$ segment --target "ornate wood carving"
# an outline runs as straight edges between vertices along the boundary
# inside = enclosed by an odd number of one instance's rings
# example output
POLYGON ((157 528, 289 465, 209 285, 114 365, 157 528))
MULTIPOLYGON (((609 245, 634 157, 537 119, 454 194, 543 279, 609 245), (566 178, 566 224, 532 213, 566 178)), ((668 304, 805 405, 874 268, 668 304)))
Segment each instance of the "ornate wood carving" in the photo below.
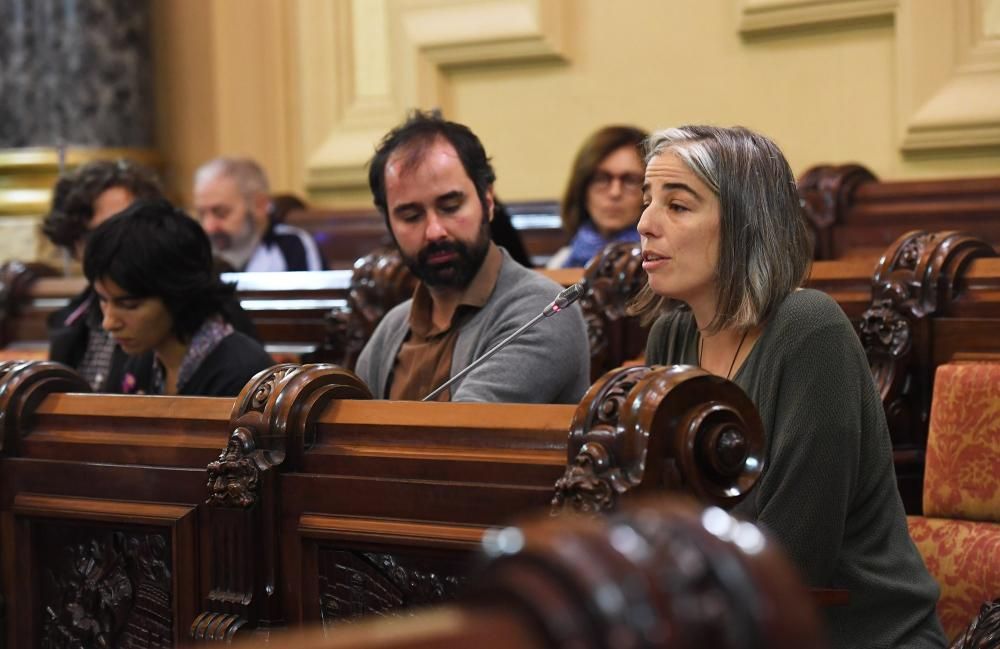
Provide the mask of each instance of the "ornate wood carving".
POLYGON ((42 263, 26 263, 18 261, 9 261, 0 266, 0 347, 6 347, 11 341, 10 320, 18 311, 27 298, 27 292, 31 285, 40 277, 49 277, 57 275, 56 270, 42 263))
POLYGON ((231 434, 227 445, 218 458, 207 466, 206 518, 212 534, 206 544, 203 572, 212 576, 206 608, 192 623, 191 636, 196 639, 227 641, 244 628, 268 628, 281 624, 279 559, 280 551, 274 531, 280 527, 275 472, 299 469, 304 451, 314 442, 314 419, 331 399, 370 399, 371 395, 363 382, 352 373, 334 365, 308 365, 282 364, 262 371, 247 384, 235 400, 229 423, 231 434))
POLYGON ((18 452, 20 440, 24 430, 29 428, 28 423, 34 409, 47 394, 63 392, 92 392, 89 384, 75 372, 67 367, 58 363, 47 361, 7 361, 0 363, 0 452, 13 455, 18 452))
POLYGON ((619 368, 608 373, 590 388, 574 414, 568 444, 568 465, 565 474, 557 481, 552 506, 554 512, 566 509, 589 513, 614 510, 621 495, 636 490, 672 489, 690 493, 702 501, 729 507, 740 501, 757 480, 763 468, 764 439, 761 422, 753 404, 737 385, 692 366, 619 368))
POLYGON ((450 566, 435 566, 416 558, 384 553, 358 552, 322 547, 319 552, 319 577, 321 618, 324 624, 354 620, 370 614, 394 616, 406 615, 409 607, 435 604, 453 599, 466 579, 447 572, 450 566))
POLYGON ((607 246, 587 264, 584 273, 584 281, 588 290, 579 302, 588 328, 588 340, 591 352, 591 367, 592 381, 627 360, 638 357, 644 350, 646 336, 641 330, 637 318, 625 316, 627 303, 644 285, 646 278, 641 266, 641 247, 635 243, 614 243, 607 246))
POLYGON ((997 255, 989 244, 966 234, 949 231, 934 233, 914 231, 899 238, 881 259, 873 277, 871 306, 863 314, 859 324, 859 335, 867 353, 874 378, 879 387, 895 448, 925 449, 932 380, 930 352, 931 344, 928 320, 931 316, 943 314, 957 295, 959 280, 968 262, 975 258, 997 255))
POLYGON ((682 500, 658 498, 632 505, 627 512, 604 517, 560 517, 494 531, 483 542, 491 559, 472 598, 480 602, 506 602, 531 619, 552 647, 615 647, 666 646, 678 649, 698 647, 740 647, 801 648, 818 646, 819 623, 811 598, 780 551, 751 523, 737 521, 715 506, 703 511, 682 500))
POLYGON ((253 505, 257 497, 257 487, 261 470, 268 467, 258 467, 253 454, 255 449, 252 434, 245 428, 239 427, 231 435, 227 447, 217 460, 207 465, 208 481, 210 493, 207 503, 214 505, 245 508, 253 505))
POLYGON ((43 616, 41 623, 41 647, 56 649, 84 647, 159 648, 173 647, 173 616, 171 598, 171 554, 169 539, 162 534, 118 531, 68 525, 39 524, 36 533, 39 538, 40 557, 45 557, 40 606, 43 616))
POLYGON ((949 649, 994 649, 1000 645, 1000 598, 983 604, 977 617, 970 624, 966 631, 958 636, 951 645, 949 649))
POLYGON ((887 251, 880 261, 873 277, 871 305, 862 315, 858 324, 858 333, 866 351, 873 376, 880 393, 893 444, 899 488, 908 513, 919 514, 933 375, 931 317, 946 313, 958 295, 962 273, 972 259, 996 254, 988 243, 966 234, 950 231, 934 233, 912 231, 900 237, 887 251))
POLYGON ((802 205, 814 235, 814 260, 833 259, 835 255, 832 236, 832 228, 839 223, 852 204, 854 192, 858 186, 864 183, 878 181, 873 173, 861 165, 849 164, 845 165, 822 165, 810 168, 798 179, 798 188, 802 205))
POLYGON ((406 266, 395 246, 379 248, 355 261, 346 308, 332 311, 327 317, 326 336, 322 346, 307 359, 335 363, 347 368, 353 368, 362 349, 373 333, 377 325, 389 310, 412 296, 417 281, 406 266))

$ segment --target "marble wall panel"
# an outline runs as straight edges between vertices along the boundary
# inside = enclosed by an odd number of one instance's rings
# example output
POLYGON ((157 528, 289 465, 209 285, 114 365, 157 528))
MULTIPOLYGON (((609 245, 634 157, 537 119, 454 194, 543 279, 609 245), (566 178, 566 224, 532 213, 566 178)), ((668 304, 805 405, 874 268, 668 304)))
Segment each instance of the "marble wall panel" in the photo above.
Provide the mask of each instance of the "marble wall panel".
POLYGON ((0 148, 65 145, 92 147, 151 147, 153 135, 153 82, 151 78, 149 0, 0 0, 0 148))

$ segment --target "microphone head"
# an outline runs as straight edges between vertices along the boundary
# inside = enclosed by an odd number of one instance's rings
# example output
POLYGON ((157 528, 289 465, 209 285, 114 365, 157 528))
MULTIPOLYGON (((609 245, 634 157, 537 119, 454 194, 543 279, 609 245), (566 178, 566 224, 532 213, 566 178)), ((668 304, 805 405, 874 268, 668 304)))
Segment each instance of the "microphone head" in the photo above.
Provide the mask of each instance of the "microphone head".
POLYGON ((582 297, 586 291, 586 287, 584 282, 579 282, 564 289, 556 296, 555 300, 546 307, 542 314, 548 317, 564 309, 572 304, 582 297))
POLYGON ((555 302, 558 307, 563 308, 570 305, 582 297, 585 293, 585 286, 583 282, 579 282, 566 288, 557 295, 555 302))

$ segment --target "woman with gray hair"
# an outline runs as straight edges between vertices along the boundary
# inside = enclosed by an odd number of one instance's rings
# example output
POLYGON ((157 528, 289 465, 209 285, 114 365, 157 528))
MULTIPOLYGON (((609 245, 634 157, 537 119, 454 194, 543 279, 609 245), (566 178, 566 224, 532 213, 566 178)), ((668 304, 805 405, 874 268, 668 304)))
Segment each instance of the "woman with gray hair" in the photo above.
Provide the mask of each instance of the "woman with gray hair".
POLYGON ((734 511, 765 526, 782 543, 812 587, 848 589, 851 603, 824 611, 832 647, 944 647, 946 642, 934 608, 939 593, 908 533, 903 506, 896 485, 887 423, 863 348, 847 317, 832 298, 819 291, 800 288, 809 270, 811 246, 792 171, 781 151, 769 139, 746 129, 688 126, 657 132, 648 139, 642 214, 638 225, 647 284, 633 303, 632 311, 654 321, 647 347, 648 364, 692 364, 739 384, 758 408, 767 438, 765 463, 759 485, 734 511))

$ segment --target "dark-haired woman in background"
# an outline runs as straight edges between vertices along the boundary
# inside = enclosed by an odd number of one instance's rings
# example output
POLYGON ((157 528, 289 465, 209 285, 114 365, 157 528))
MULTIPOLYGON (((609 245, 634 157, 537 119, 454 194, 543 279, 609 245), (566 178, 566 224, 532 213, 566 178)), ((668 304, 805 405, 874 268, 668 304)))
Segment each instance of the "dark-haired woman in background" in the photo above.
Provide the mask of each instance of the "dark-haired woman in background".
POLYGON ((128 393, 235 396, 255 373, 272 365, 272 360, 257 341, 234 329, 226 314, 234 288, 222 282, 214 270, 210 242, 199 224, 167 202, 161 201, 139 202, 100 225, 94 232, 84 254, 84 271, 98 297, 103 315, 102 326, 130 357, 121 372, 108 380, 113 391, 128 393))
POLYGON ((644 167, 641 156, 641 145, 647 134, 638 128, 627 126, 607 126, 592 134, 582 145, 575 158, 570 178, 562 202, 563 229, 572 237, 568 246, 557 252, 548 263, 549 268, 570 267, 582 267, 608 244, 615 242, 639 242, 639 237, 635 227, 641 212, 641 191, 644 167))
POLYGON ((734 511, 762 524, 780 540, 811 586, 849 590, 849 605, 825 609, 832 648, 941 648, 946 644, 935 610, 938 590, 910 537, 894 474, 890 439, 883 409, 864 351, 850 321, 832 298, 819 291, 799 288, 807 275, 812 249, 793 174, 780 149, 768 139, 745 129, 690 126, 657 132, 649 138, 643 213, 638 226, 647 281, 632 310, 657 319, 649 335, 646 359, 649 364, 692 364, 739 384, 759 410, 767 441, 763 474, 752 492, 734 511))

